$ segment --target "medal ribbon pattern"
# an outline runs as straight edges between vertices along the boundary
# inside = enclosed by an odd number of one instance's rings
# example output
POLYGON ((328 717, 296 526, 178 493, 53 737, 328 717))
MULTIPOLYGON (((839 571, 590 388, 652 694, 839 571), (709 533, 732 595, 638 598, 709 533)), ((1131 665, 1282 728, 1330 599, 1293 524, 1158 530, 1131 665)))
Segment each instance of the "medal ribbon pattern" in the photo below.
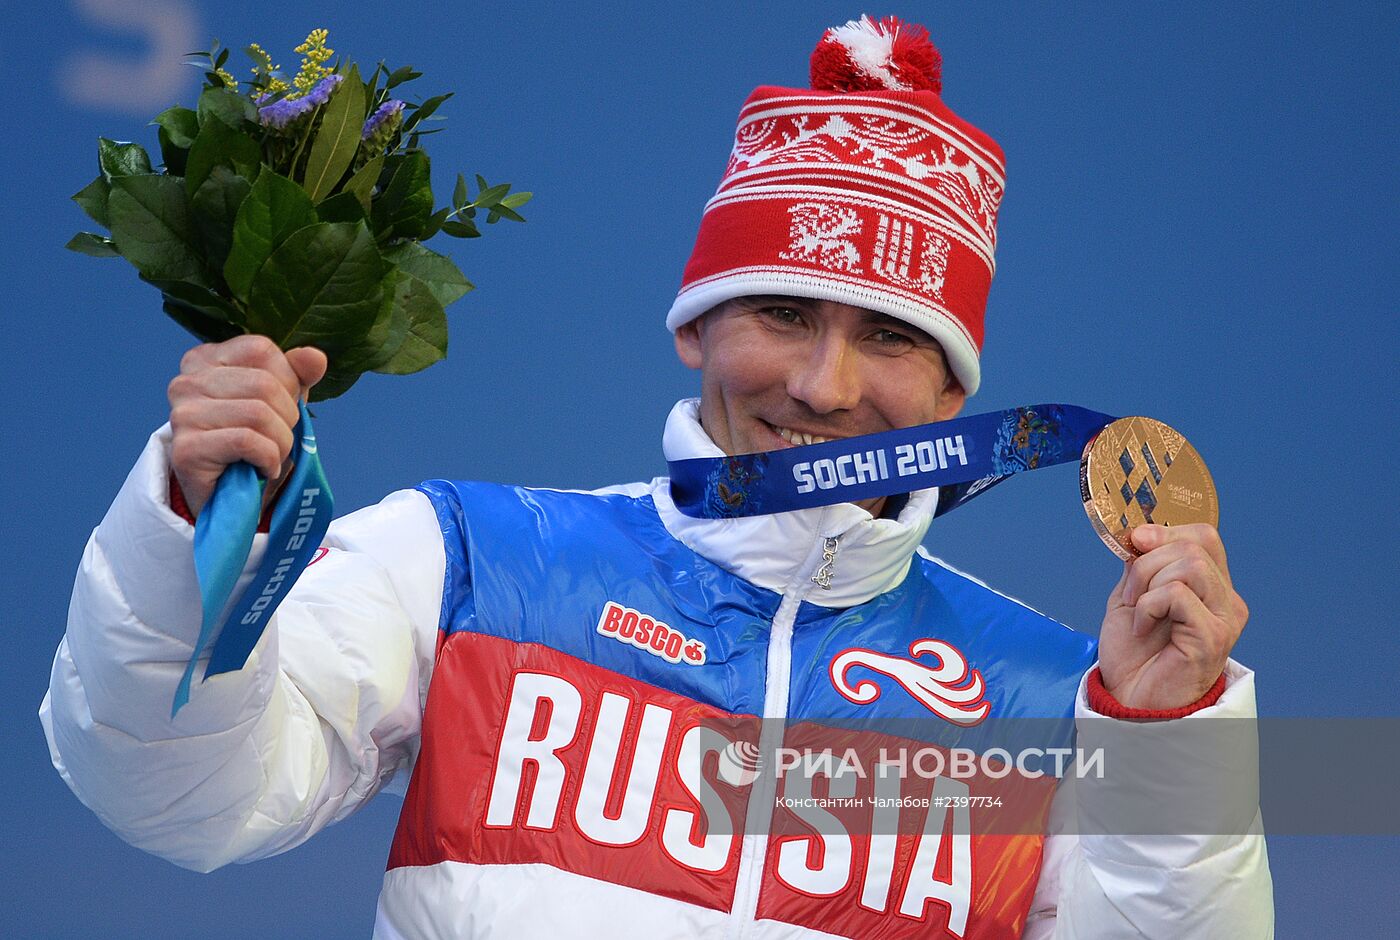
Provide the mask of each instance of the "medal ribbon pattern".
POLYGON ((822 443, 754 454, 669 461, 672 497, 679 511, 697 518, 733 518, 803 509, 940 487, 936 516, 949 512, 1013 474, 1079 460, 1086 445, 1115 417, 1073 405, 1050 403, 1032 405, 822 443))

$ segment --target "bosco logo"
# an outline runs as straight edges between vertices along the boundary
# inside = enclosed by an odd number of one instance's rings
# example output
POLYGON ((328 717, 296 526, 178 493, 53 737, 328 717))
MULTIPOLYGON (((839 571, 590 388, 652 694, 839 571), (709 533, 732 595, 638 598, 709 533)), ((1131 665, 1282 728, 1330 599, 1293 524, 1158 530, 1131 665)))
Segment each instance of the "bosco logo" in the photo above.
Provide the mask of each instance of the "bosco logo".
POLYGON ((671 662, 703 665, 706 659, 704 642, 686 637, 683 633, 652 617, 612 601, 607 601, 597 624, 597 632, 616 639, 671 662))

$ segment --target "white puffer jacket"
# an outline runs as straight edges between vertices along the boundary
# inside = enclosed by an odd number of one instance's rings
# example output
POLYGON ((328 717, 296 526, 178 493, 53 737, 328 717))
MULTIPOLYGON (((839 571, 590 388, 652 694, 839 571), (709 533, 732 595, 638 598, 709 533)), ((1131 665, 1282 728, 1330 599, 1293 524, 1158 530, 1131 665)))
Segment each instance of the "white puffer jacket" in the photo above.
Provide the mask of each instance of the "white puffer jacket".
MULTIPOLYGON (((198 684, 174 721, 169 703, 201 621, 189 526, 167 506, 169 429, 150 442, 85 552, 41 716, 55 767, 86 806, 129 843, 197 871, 269 856, 297 845, 417 765, 380 900, 375 936, 959 936, 1006 936, 1011 924, 1030 938, 1271 937, 1272 891, 1257 804, 1257 755, 1237 742, 1207 753, 1183 730, 1217 718, 1254 719, 1253 674, 1231 662, 1219 703, 1185 718, 1151 725, 1123 723, 1092 712, 1076 674, 1063 693, 1083 750, 1104 747, 1111 774, 1057 787, 1046 837, 1026 835, 1019 850, 994 856, 973 837, 962 874, 955 840, 951 881, 917 889, 913 846, 880 871, 874 841, 823 836, 818 858, 751 831, 726 843, 720 827, 698 837, 686 821, 717 806, 706 798, 734 793, 710 770, 688 776, 682 754, 686 713, 797 722, 808 702, 836 702, 842 682, 793 662, 809 654, 814 624, 911 589, 911 568, 1018 623, 1045 619, 917 554, 937 491, 916 492, 896 519, 875 519, 851 504, 742 520, 702 521, 675 512, 664 480, 584 494, 514 490, 529 524, 508 529, 521 546, 553 545, 550 524, 577 505, 654 521, 655 543, 642 549, 676 571, 688 564, 710 607, 697 614, 681 586, 672 598, 627 592, 633 574, 611 574, 570 548, 584 577, 560 582, 585 608, 580 632, 530 634, 529 598, 508 597, 523 581, 464 557, 465 545, 489 561, 492 524, 456 523, 425 491, 403 491, 333 524, 325 547, 283 603, 245 669, 198 684), (1191 801, 1213 808, 1216 835, 1109 835, 1126 799, 1191 801), (690 640, 705 639, 706 670, 640 640, 618 643, 588 596, 594 591, 655 620, 690 640), (768 614, 753 656, 724 628, 741 595, 768 614), (590 769, 634 733, 626 784, 590 769), (830 589, 816 592, 808 577, 833 537, 839 546, 830 589), (481 812, 460 832, 432 817, 456 808, 481 812), (592 722, 563 726, 574 695, 592 722), (659 769, 647 776, 650 728, 659 769), (511 709, 522 700, 532 709, 527 722, 511 709), (839 891, 816 890, 834 871, 839 891), (519 627, 502 618, 517 600, 519 627), (547 697, 543 731, 534 710, 547 697), (510 800, 492 793, 514 780, 510 800), (641 836, 627 843, 638 811, 641 836)), ((666 424, 667 458, 719 455, 698 424, 694 402, 681 402, 666 424)), ((971 638, 959 648, 986 679, 993 713, 1013 695, 1014 669, 997 667, 971 638)), ((885 674, 851 674, 880 681, 884 709, 922 709, 885 674)), ((266 539, 259 535, 243 578, 251 578, 266 539)), ((903 636, 889 653, 913 661, 903 636)), ((856 648, 837 631, 831 650, 856 648)), ((602 527, 588 536, 602 547, 611 536, 602 527)))

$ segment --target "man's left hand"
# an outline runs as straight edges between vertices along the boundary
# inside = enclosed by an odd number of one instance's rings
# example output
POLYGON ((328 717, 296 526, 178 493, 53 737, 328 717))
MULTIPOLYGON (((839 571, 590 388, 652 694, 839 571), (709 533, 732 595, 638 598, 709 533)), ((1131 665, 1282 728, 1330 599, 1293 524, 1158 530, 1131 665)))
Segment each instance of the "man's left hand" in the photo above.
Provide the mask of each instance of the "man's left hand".
POLYGON ((1178 526, 1142 525, 1132 531, 1133 544, 1144 554, 1125 565, 1123 576, 1110 594, 1099 642, 1101 679, 1106 690, 1120 703, 1134 709, 1173 710, 1194 704, 1216 683, 1248 617, 1247 606, 1231 585, 1224 548, 1216 528, 1206 524, 1178 526))

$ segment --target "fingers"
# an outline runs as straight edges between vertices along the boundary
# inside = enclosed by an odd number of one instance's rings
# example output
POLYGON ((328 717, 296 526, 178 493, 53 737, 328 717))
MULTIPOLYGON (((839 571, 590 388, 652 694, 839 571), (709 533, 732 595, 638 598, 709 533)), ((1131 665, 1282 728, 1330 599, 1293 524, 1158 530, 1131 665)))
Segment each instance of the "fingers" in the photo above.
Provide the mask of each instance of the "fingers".
POLYGON ((226 466, 244 460, 258 469, 270 482, 280 478, 293 445, 294 428, 299 419, 298 401, 306 391, 324 376, 328 360, 323 352, 307 346, 284 354, 269 338, 249 335, 193 348, 181 360, 180 373, 168 385, 172 431, 171 465, 190 509, 197 514, 208 498, 226 466))
POLYGON ((1226 587, 1231 587, 1225 551, 1217 529, 1201 523, 1181 526, 1169 526, 1147 525, 1139 526, 1132 531, 1133 544, 1144 554, 1132 562, 1134 568, 1150 560, 1135 579, 1131 579, 1125 597, 1129 603, 1147 587, 1152 575, 1168 563, 1182 557, 1199 558, 1213 567, 1226 587))
POLYGON ((1144 593, 1136 604, 1133 617, 1132 632, 1135 636, 1144 636, 1160 625, 1174 623, 1187 624, 1200 623, 1212 616, 1200 598, 1186 585, 1180 582, 1170 582, 1144 593))
MULTIPOLYGON (((1135 637, 1143 638, 1157 630, 1161 645, 1171 644, 1180 650, 1194 678, 1188 685, 1198 690, 1196 698, 1218 678, 1234 645, 1239 637, 1242 625, 1212 614, 1189 588, 1179 582, 1171 582, 1144 595, 1134 611, 1131 631, 1135 637)), ((1188 698, 1181 704, 1186 704, 1195 699, 1188 698)))
MULTIPOLYGON (((242 366, 222 366, 182 374, 173 378, 168 387, 168 397, 172 406, 172 415, 187 402, 236 401, 259 402, 265 404, 289 426, 295 425, 298 415, 296 400, 300 392, 299 384, 289 391, 284 383, 270 372, 262 369, 242 366)), ((227 420, 200 421, 194 426, 205 427, 226 426, 227 420)))
POLYGON ((196 498, 201 506, 212 492, 219 477, 227 467, 240 461, 250 463, 267 479, 275 479, 281 469, 277 445, 267 438, 250 429, 241 427, 228 427, 203 431, 198 438, 184 437, 172 441, 171 461, 190 509, 197 513, 196 498))
POLYGON ((1214 526, 1198 523, 1177 526, 1143 525, 1134 528, 1131 535, 1134 545, 1145 554, 1167 545, 1185 543, 1196 545, 1203 549, 1222 572, 1228 571, 1227 557, 1218 531, 1214 526))
POLYGON ((1132 562, 1125 561, 1122 573, 1118 581, 1110 592, 1107 605, 1107 609, 1111 611, 1115 608, 1126 604, 1125 593, 1131 571, 1133 566, 1132 562))
POLYGON ((231 463, 243 460, 255 465, 269 481, 277 477, 292 447, 297 411, 280 386, 277 391, 281 408, 259 398, 227 399, 216 397, 200 397, 184 399, 172 407, 170 419, 176 443, 199 439, 201 446, 193 451, 183 450, 172 454, 172 460, 191 469, 218 471, 231 463))
POLYGON ((1233 592, 1226 572, 1222 571, 1208 552, 1199 544, 1187 541, 1179 541, 1165 544, 1134 560, 1129 566, 1121 599, 1123 604, 1136 604, 1145 593, 1173 581, 1183 582, 1213 611, 1222 616, 1230 612, 1233 592))
POLYGON ((221 367, 243 367, 265 371, 279 383, 293 400, 301 393, 302 381, 283 352, 267 336, 243 335, 218 344, 204 344, 187 352, 181 362, 181 374, 198 373, 221 367))

